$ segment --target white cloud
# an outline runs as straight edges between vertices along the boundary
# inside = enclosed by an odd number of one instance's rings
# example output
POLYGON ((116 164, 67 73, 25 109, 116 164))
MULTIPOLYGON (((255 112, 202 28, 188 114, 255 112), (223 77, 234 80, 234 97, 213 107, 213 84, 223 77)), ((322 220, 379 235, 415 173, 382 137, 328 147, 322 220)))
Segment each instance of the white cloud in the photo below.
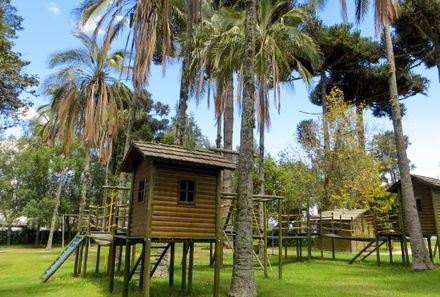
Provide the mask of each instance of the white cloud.
POLYGON ((49 2, 51 3, 48 3, 47 7, 49 11, 55 15, 59 15, 61 11, 61 10, 58 6, 58 4, 54 2, 49 2))
POLYGON ((19 118, 22 120, 29 120, 33 119, 36 114, 37 114, 37 110, 35 108, 29 107, 22 107, 24 108, 19 108, 18 113, 19 111, 19 118))

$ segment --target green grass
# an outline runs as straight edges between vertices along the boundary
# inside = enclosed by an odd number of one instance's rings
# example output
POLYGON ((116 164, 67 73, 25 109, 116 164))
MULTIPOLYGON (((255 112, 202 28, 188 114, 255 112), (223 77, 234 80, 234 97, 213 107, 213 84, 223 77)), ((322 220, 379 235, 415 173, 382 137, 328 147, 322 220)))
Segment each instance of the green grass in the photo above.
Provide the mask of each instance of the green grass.
MULTIPOLYGON (((337 253, 337 260, 329 260, 330 254, 326 253, 326 259, 322 260, 316 258, 309 261, 297 261, 292 248, 283 270, 283 280, 278 280, 276 262, 277 256, 272 257, 273 267, 269 279, 264 279, 261 271, 256 272, 258 291, 258 296, 288 297, 292 296, 354 296, 358 297, 367 296, 421 296, 426 297, 433 296, 440 296, 440 269, 421 273, 415 273, 397 263, 392 265, 388 264, 388 260, 384 252, 382 258, 382 265, 377 267, 372 256, 367 262, 349 265, 348 261, 353 255, 345 253, 337 253)), ((23 247, 0 247, 0 297, 53 296, 59 297, 80 296, 94 297, 103 296, 121 296, 122 284, 122 275, 117 275, 115 285, 115 290, 112 295, 107 292, 108 280, 104 274, 95 275, 93 271, 96 257, 96 251, 93 247, 91 251, 87 278, 73 277, 73 257, 69 259, 47 283, 41 283, 38 278, 44 270, 58 254, 62 249, 57 248, 50 251, 23 247)), ((213 270, 207 266, 209 252, 200 245, 196 245, 195 267, 193 280, 194 286, 192 296, 212 296, 213 270)), ((180 284, 180 267, 176 266, 175 289, 168 289, 168 279, 154 279, 152 287, 152 295, 160 297, 183 295, 179 292, 180 284)), ((221 293, 226 296, 230 281, 232 268, 231 263, 232 259, 230 251, 226 251, 225 260, 225 266, 222 272, 221 293)), ((136 282, 139 276, 135 276, 135 280, 130 284, 130 296, 141 296, 136 282)), ((176 260, 180 259, 179 252, 176 260)), ((400 260, 396 255, 395 260, 400 260)), ((180 245, 177 250, 181 251, 180 245)), ((318 255, 319 251, 313 254, 318 255)))

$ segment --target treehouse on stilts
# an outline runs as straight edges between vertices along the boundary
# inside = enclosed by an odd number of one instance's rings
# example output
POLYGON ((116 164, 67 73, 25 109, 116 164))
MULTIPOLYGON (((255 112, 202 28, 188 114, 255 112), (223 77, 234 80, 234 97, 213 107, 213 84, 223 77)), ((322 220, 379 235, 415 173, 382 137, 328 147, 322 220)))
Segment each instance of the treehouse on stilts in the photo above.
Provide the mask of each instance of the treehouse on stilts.
MULTIPOLYGON (((125 252, 125 263, 123 296, 128 296, 129 283, 139 264, 141 268, 140 284, 143 291, 143 296, 150 296, 150 278, 155 267, 151 261, 152 248, 154 243, 166 243, 165 253, 168 249, 170 253, 169 276, 169 285, 174 286, 174 272, 176 243, 183 243, 182 270, 182 291, 191 291, 192 284, 194 253, 194 244, 203 242, 215 243, 214 296, 219 296, 220 276, 220 270, 223 242, 223 225, 221 204, 222 174, 223 169, 234 170, 235 166, 224 157, 208 151, 192 150, 180 147, 163 145, 141 142, 134 142, 125 157, 122 166, 122 172, 132 173, 132 185, 127 230, 126 235, 120 238, 125 241, 126 251, 136 244, 142 244, 142 252, 137 261, 132 265, 131 253, 125 252)), ((114 276, 110 275, 110 283, 114 276)))

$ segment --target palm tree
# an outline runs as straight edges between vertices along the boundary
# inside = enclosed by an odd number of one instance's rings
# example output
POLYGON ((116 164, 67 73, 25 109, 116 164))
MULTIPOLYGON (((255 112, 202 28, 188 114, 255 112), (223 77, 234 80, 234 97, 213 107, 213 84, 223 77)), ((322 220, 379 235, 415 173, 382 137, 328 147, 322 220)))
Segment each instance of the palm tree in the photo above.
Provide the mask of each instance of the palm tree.
MULTIPOLYGON (((434 267, 425 246, 417 211, 416 206, 410 172, 410 168, 406 150, 405 140, 402 123, 402 115, 398 98, 398 92, 396 76, 396 70, 393 46, 390 28, 392 23, 398 18, 400 8, 398 0, 376 0, 373 2, 374 10, 374 15, 376 34, 383 30, 389 73, 390 105, 391 105, 392 119, 398 157, 399 170, 401 178, 401 192, 405 223, 410 239, 413 260, 411 268, 415 271, 433 269, 434 267)), ((369 6, 369 0, 355 0, 356 8, 356 18, 359 22, 365 15, 369 6)), ((343 14, 345 14, 346 8, 346 0, 341 0, 343 14)))
POLYGON ((122 83, 117 80, 112 74, 118 71, 124 70, 125 53, 121 51, 110 52, 110 44, 114 36, 107 34, 104 38, 103 46, 99 46, 95 40, 82 33, 74 35, 81 41, 84 47, 55 54, 51 56, 49 64, 51 68, 56 68, 56 72, 45 81, 47 95, 51 96, 50 112, 52 116, 46 126, 49 136, 53 140, 57 139, 63 141, 65 155, 69 152, 72 140, 75 136, 82 140, 82 145, 85 151, 85 155, 81 194, 80 211, 85 206, 89 177, 90 149, 99 147, 99 154, 102 161, 107 161, 111 156, 113 139, 117 136, 124 121, 121 110, 124 106, 126 101, 131 98, 131 91, 122 83))
POLYGON ((236 215, 237 219, 234 228, 236 232, 235 247, 233 261, 233 272, 230 289, 228 295, 232 297, 244 296, 251 297, 256 296, 256 287, 253 263, 252 251, 253 247, 252 242, 253 238, 252 229, 253 189, 252 174, 254 165, 253 152, 253 141, 254 119, 255 109, 254 105, 255 91, 255 47, 257 16, 256 13, 256 0, 245 0, 243 4, 246 12, 245 25, 245 35, 243 63, 243 107, 241 123, 240 152, 238 163, 238 186, 237 209, 236 215))

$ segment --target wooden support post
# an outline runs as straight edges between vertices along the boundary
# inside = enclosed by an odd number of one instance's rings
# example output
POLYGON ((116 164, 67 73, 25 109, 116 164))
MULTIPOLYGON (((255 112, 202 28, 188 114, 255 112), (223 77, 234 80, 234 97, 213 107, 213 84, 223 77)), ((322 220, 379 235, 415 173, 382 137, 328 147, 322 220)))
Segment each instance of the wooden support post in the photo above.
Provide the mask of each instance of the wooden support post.
MULTIPOLYGON (((117 251, 118 251, 118 262, 117 271, 120 272, 121 270, 122 263, 123 251, 123 245, 121 245, 117 251)), ((126 252, 127 254, 127 251, 126 252)))
MULTIPOLYGON (((334 236, 333 236, 332 236, 331 240, 332 250, 332 259, 335 259, 335 241, 334 236)), ((334 235, 335 233, 335 229, 334 231, 335 226, 334 225, 334 215, 332 211, 331 226, 332 230, 332 234, 334 235)))
POLYGON ((142 249, 140 257, 141 257, 141 268, 140 272, 139 287, 142 291, 142 289, 144 285, 144 277, 143 277, 145 273, 145 252, 146 252, 145 248, 146 246, 144 241, 142 244, 142 249))
MULTIPOLYGON (((188 248, 188 244, 189 243, 185 242, 183 244, 182 261, 182 265, 181 263, 182 268, 181 279, 181 291, 184 292, 186 291, 186 287, 187 283, 186 284, 187 268, 187 260, 188 248)), ((216 262, 217 264, 217 261, 216 262)))
POLYGON ((402 260, 402 264, 405 264, 405 253, 403 240, 403 236, 400 237, 401 252, 402 260))
POLYGON ((215 264, 214 273, 214 288, 213 297, 220 297, 220 272, 222 263, 223 245, 223 235, 222 230, 223 226, 221 202, 221 192, 223 188, 223 172, 219 172, 217 175, 217 179, 216 184, 217 188, 216 195, 216 225, 215 248, 215 261, 214 266, 215 264))
POLYGON ((75 257, 74 268, 73 275, 76 276, 78 275, 78 271, 79 257, 81 246, 81 245, 79 246, 78 247, 75 252, 75 257))
POLYGON ((324 257, 323 248, 323 239, 322 234, 323 236, 322 231, 323 233, 322 228, 322 210, 320 210, 320 228, 319 232, 320 240, 320 249, 321 259, 325 258, 324 257))
POLYGON ((78 268, 77 272, 77 275, 80 275, 82 270, 83 253, 84 251, 84 241, 80 244, 79 257, 78 263, 77 270, 78 268))
POLYGON ((131 260, 130 267, 133 267, 135 265, 136 259, 136 246, 137 248, 136 244, 132 244, 134 245, 131 245, 131 260))
POLYGON ((194 243, 192 242, 190 243, 189 244, 189 258, 188 277, 188 281, 187 292, 190 293, 192 292, 193 271, 194 263, 194 243))
POLYGON ((431 242, 431 238, 429 235, 427 238, 428 247, 429 255, 432 262, 433 260, 433 255, 431 242))
MULTIPOLYGON (((63 213, 62 218, 62 247, 64 250, 65 244, 65 216, 63 213)), ((39 230, 36 231, 39 232, 39 230)))
POLYGON ((144 266, 144 272, 142 276, 143 280, 143 297, 150 297, 150 288, 151 280, 150 276, 151 268, 151 245, 152 241, 151 237, 152 229, 152 225, 153 201, 154 197, 153 193, 155 181, 154 179, 155 175, 155 166, 153 160, 149 160, 149 172, 147 180, 148 184, 147 208, 147 216, 146 220, 147 222, 145 240, 144 266))
POLYGON ((170 257, 169 274, 169 287, 173 287, 174 285, 174 276, 175 258, 175 244, 173 241, 170 245, 170 257))
MULTIPOLYGON (((263 234, 264 238, 263 242, 264 250, 263 259, 264 277, 267 278, 268 278, 268 264, 267 245, 268 240, 267 237, 267 225, 268 221, 267 214, 267 203, 265 200, 263 203, 263 234)), ((286 255, 287 257, 287 253, 286 251, 286 255)))
POLYGON ((210 251, 209 262, 209 266, 212 267, 214 263, 213 258, 213 244, 212 242, 208 243, 210 244, 210 251))
POLYGON ((96 262, 95 273, 99 273, 100 256, 101 247, 99 244, 97 247, 97 255, 96 262))
POLYGON ((380 266, 380 254, 379 237, 377 225, 377 218, 375 212, 373 216, 374 220, 375 229, 375 233, 376 251, 376 255, 377 265, 380 266))
POLYGON ((388 240, 389 255, 390 259, 390 264, 393 264, 393 241, 391 237, 389 235, 388 240))
POLYGON ((300 254, 299 255, 301 260, 302 258, 302 240, 300 237, 299 242, 299 250, 300 254))
POLYGON ((85 239, 84 245, 85 245, 83 268, 83 274, 82 274, 84 278, 86 277, 87 267, 88 257, 88 253, 90 242, 90 238, 88 235, 85 239))
MULTIPOLYGON (((128 297, 129 284, 130 272, 130 255, 131 257, 130 248, 130 242, 128 238, 126 239, 125 252, 125 258, 124 273, 123 292, 123 297, 128 297)), ((122 251, 122 247, 121 245, 121 249, 122 251)), ((122 260, 118 261, 121 262, 121 261, 122 260)))
POLYGON ((282 229, 282 207, 281 200, 282 199, 278 200, 278 217, 279 225, 278 223, 279 231, 278 241, 279 245, 279 253, 278 274, 278 278, 281 279, 282 279, 282 266, 283 262, 282 253, 283 244, 282 229))
POLYGON ((311 231, 311 227, 310 212, 310 208, 309 201, 307 201, 307 224, 306 228, 307 232, 308 248, 307 254, 308 260, 310 260, 312 256, 312 248, 311 231))
POLYGON ((114 288, 114 277, 115 267, 116 249, 116 243, 114 239, 110 247, 109 264, 109 268, 108 266, 109 272, 109 292, 112 293, 114 288))

